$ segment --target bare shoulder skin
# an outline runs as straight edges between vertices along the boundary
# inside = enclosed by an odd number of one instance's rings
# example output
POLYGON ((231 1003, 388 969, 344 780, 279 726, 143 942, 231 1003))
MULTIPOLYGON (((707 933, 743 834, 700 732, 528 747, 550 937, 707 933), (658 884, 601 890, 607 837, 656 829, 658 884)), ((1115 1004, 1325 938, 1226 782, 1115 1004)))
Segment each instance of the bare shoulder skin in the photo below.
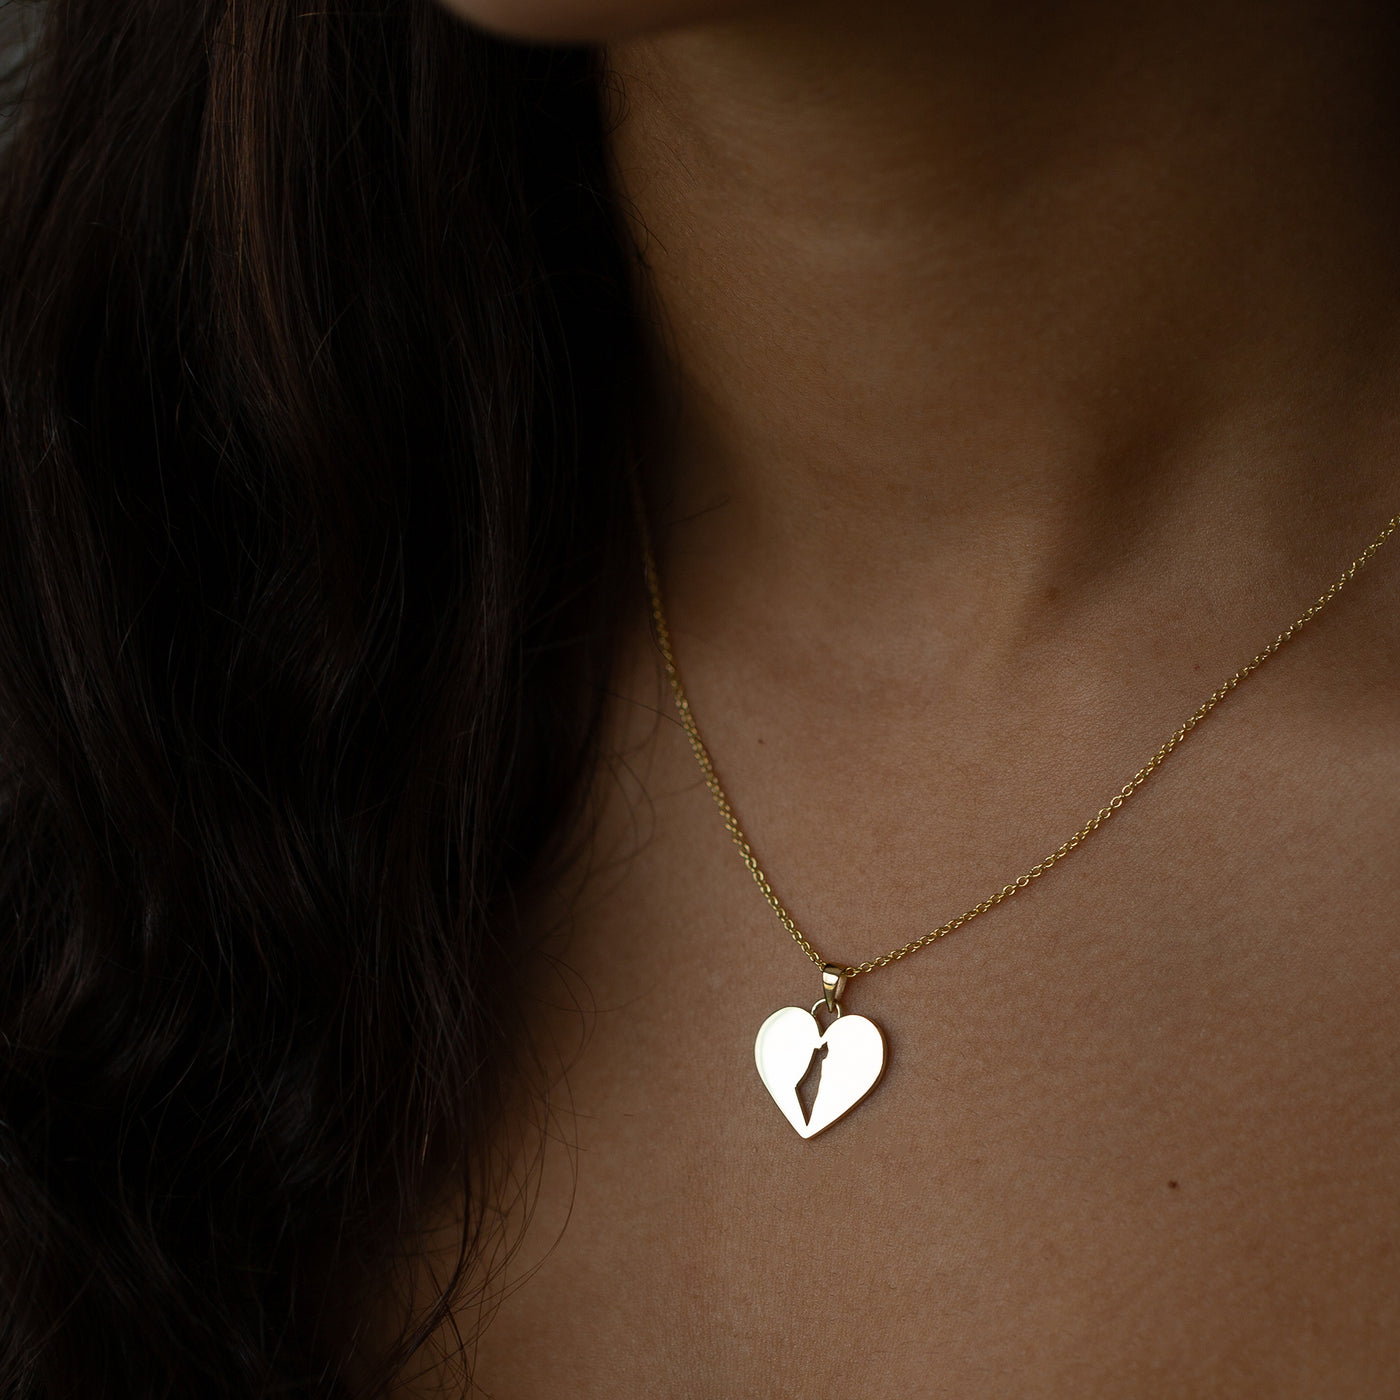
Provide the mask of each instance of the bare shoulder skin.
MULTIPOLYGON (((914 0, 707 5, 644 0, 458 0, 464 13, 523 34, 604 40, 624 97, 614 153, 641 247, 675 433, 647 488, 680 662, 705 737, 770 877, 806 931, 834 958, 859 962, 942 922, 1027 869, 1105 803, 1200 700, 1305 608, 1400 506, 1400 20, 1382 0, 973 6, 914 0)), ((889 1035, 889 1070, 870 1100, 820 1138, 798 1139, 758 1083, 752 1037, 771 1010, 817 999, 818 977, 764 905, 724 831, 669 705, 639 588, 590 869, 540 981, 539 1044, 558 1047, 559 1078, 537 1206, 478 1351, 474 1391, 500 1400, 779 1397, 1374 1397, 1400 1387, 1400 539, 1304 635, 1220 706, 1113 822, 1024 896, 846 994, 889 1035), (584 1019, 556 1009, 564 983, 590 1007, 584 1019)))

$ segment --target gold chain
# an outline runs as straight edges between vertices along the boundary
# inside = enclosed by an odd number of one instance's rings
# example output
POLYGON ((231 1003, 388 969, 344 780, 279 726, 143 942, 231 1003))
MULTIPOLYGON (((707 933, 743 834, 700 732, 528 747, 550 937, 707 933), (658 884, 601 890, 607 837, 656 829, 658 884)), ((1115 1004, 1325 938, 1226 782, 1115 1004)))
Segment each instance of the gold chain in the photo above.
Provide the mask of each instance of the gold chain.
MULTIPOLYGON (((1182 742, 1244 679, 1259 669, 1335 598, 1400 526, 1397 513, 1336 581, 1295 621, 1223 683, 1174 731, 1126 785, 1061 845, 1016 879, 949 921, 872 960, 849 966, 836 965, 847 980, 892 964, 952 933, 1029 886, 1070 854, 1112 817, 1182 742)), ((660 592, 659 577, 644 510, 638 510, 655 634, 681 722, 706 784, 753 879, 785 929, 810 960, 819 967, 827 965, 774 892, 722 786, 709 751, 703 742, 679 673, 660 592)))

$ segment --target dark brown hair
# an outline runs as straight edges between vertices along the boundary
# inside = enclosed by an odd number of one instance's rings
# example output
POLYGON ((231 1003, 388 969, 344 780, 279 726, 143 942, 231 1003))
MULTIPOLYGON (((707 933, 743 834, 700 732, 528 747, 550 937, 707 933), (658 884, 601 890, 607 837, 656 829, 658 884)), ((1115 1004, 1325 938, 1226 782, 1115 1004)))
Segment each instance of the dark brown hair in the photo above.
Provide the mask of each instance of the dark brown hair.
POLYGON ((372 1275, 447 1171, 476 1199, 474 1151, 489 1133, 514 1032, 513 995, 527 959, 511 901, 565 826, 591 750, 624 547, 625 407, 635 359, 625 260, 607 188, 594 54, 510 45, 472 32, 417 0, 48 0, 0 175, 0 1321, 0 1392, 9 1397, 342 1395, 354 1334, 325 1316, 332 1285, 372 1275))

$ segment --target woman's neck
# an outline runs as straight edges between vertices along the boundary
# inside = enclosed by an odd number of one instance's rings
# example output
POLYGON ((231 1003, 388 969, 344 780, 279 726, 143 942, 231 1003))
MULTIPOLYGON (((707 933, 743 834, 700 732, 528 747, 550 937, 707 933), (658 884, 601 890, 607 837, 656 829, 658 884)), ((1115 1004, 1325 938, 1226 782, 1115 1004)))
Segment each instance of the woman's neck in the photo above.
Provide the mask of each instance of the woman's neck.
POLYGON ((1400 66, 1400 30, 1387 3, 1281 0, 1146 5, 970 6, 807 2, 782 13, 636 40, 609 51, 622 98, 614 154, 647 268, 665 382, 676 388, 674 429, 656 500, 672 521, 666 564, 681 617, 733 617, 761 590, 767 619, 855 660, 917 634, 918 661, 1014 654, 1026 636, 1092 594, 1152 614, 1177 604, 1191 580, 1212 579, 1197 600, 1273 618, 1350 557, 1399 501, 1400 398, 1400 119, 1392 96, 1400 66))

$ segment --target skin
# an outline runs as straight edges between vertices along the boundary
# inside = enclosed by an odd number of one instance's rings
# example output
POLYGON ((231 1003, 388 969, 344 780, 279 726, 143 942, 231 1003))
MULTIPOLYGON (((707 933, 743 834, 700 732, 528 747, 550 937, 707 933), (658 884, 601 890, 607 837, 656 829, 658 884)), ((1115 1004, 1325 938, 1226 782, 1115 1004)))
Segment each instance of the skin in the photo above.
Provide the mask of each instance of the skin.
MULTIPOLYGON (((1031 866, 1108 799, 1208 692, 1303 611, 1400 506, 1400 114, 1392 98, 1400 45, 1388 5, 1299 0, 987 7, 894 3, 735 6, 462 0, 469 17, 521 35, 605 40, 624 94, 614 156, 642 250, 668 434, 647 486, 679 657, 701 726, 760 858, 800 924, 828 957, 860 961, 940 923, 1031 866)), ((1394 541, 1310 628, 1212 715, 1106 828, 1030 891, 913 959, 851 984, 844 1005, 880 1021, 891 1045, 885 1081, 849 1119, 809 1143, 792 1134, 754 1075, 751 1038, 770 1010, 817 999, 819 978, 768 912, 731 846, 674 721, 639 598, 622 659, 590 854, 537 910, 555 953, 538 971, 536 1043, 552 1084, 543 1168, 520 1149, 534 1202, 479 1343, 473 1391, 454 1365, 429 1366, 405 1393, 542 1397, 966 1397, 1372 1396, 1400 1391, 1400 1020, 1393 991, 1400 966, 1400 541, 1394 541)))
POLYGON ((662 29, 693 25, 755 10, 743 0, 441 0, 447 9, 475 24, 511 38, 535 41, 594 44, 615 42, 662 29))

